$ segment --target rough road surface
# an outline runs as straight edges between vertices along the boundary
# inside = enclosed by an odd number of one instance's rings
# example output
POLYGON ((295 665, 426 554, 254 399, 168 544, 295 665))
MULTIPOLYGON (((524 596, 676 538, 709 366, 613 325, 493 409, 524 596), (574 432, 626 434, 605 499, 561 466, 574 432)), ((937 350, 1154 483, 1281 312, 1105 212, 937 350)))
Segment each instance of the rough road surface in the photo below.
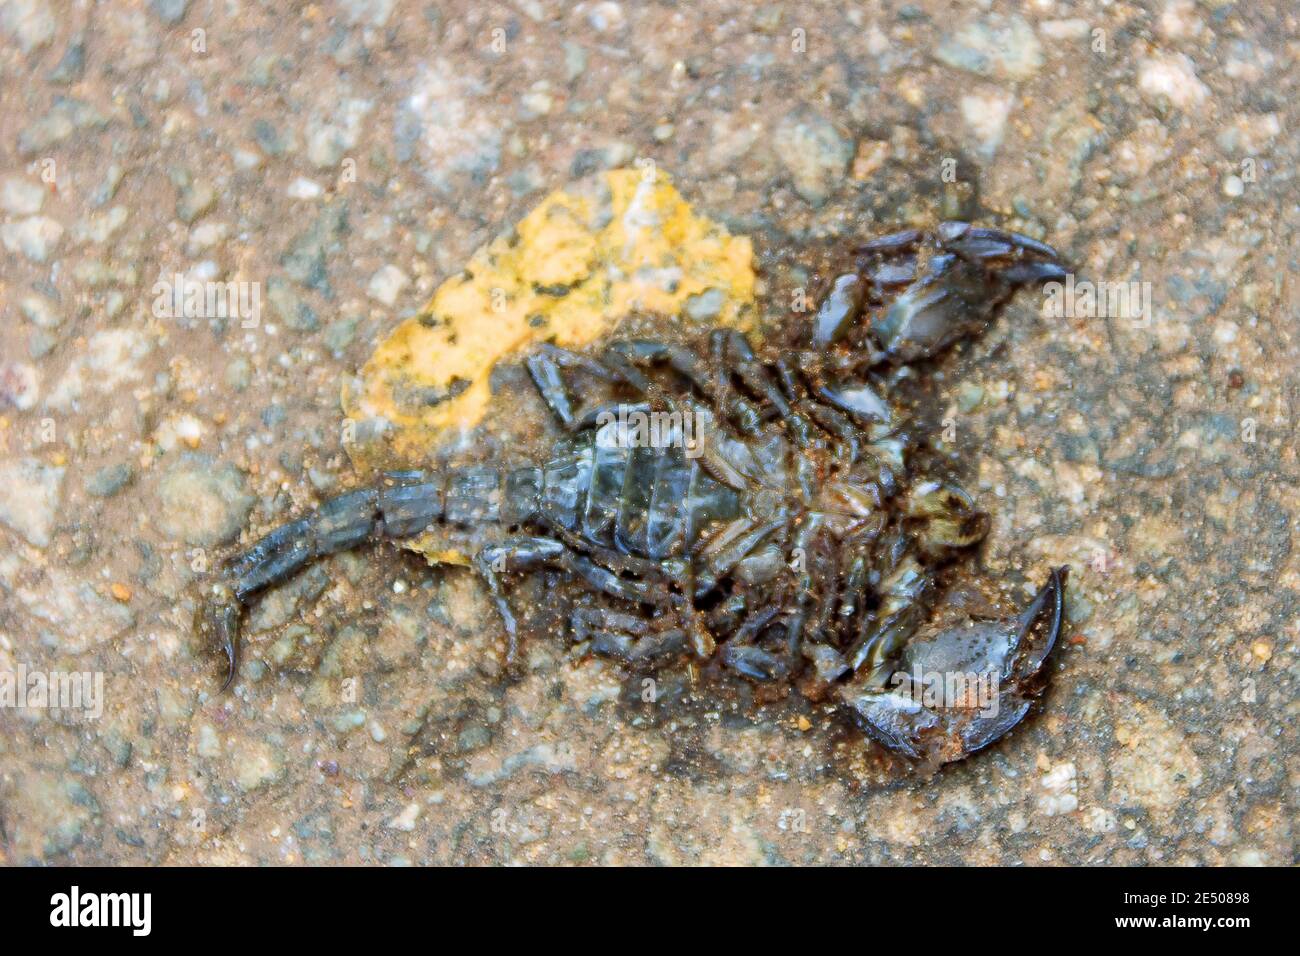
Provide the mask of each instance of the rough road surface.
MULTIPOLYGON (((1286 3, 1172 2, 890 3, 339 2, 286 5, 172 0, 99 4, 0 0, 0 672, 102 674, 97 708, 0 707, 0 862, 13 863, 1295 863, 1300 469, 1297 463, 1297 13, 1286 3), (920 780, 814 707, 662 676, 653 704, 615 666, 568 661, 559 642, 531 641, 520 680, 500 680, 500 626, 473 576, 385 548, 326 561, 262 601, 248 622, 248 663, 235 693, 217 696, 219 662, 190 632, 196 580, 233 547, 354 481, 341 441, 340 382, 478 248, 556 187, 652 158, 700 211, 753 238, 773 320, 825 251, 933 211, 948 177, 975 188, 986 219, 1055 243, 1086 280, 1146 290, 1136 306, 1055 315, 1042 297, 1020 296, 992 332, 938 369, 950 421, 994 530, 979 557, 985 573, 1017 587, 1069 563, 1071 630, 1042 713, 980 757, 920 780), (258 291, 259 323, 171 309, 176 277, 258 291)), ((546 437, 538 402, 520 398, 466 454, 488 458, 546 437)))

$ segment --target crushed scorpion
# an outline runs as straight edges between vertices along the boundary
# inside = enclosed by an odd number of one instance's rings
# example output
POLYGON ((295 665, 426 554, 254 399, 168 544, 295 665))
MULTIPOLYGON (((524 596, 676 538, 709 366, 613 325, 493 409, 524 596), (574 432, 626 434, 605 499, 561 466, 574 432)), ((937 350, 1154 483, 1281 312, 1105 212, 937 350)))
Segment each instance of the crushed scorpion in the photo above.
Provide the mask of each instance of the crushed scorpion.
POLYGON ((954 342, 981 332, 1018 288, 1064 278, 1066 270, 1056 250, 1024 235, 947 221, 932 231, 910 230, 874 239, 856 249, 854 268, 834 279, 811 319, 779 340, 756 347, 739 330, 715 329, 690 342, 622 339, 583 353, 543 344, 525 358, 531 378, 565 434, 542 463, 388 472, 377 484, 339 495, 310 514, 272 531, 230 562, 199 609, 198 624, 225 654, 227 687, 238 671, 240 621, 249 602, 317 559, 376 540, 404 540, 440 527, 460 536, 501 615, 509 665, 526 636, 508 596, 511 578, 543 569, 556 569, 596 597, 571 612, 570 637, 585 652, 646 669, 686 656, 714 660, 752 682, 794 682, 808 697, 833 700, 870 738, 892 752, 933 765, 963 758, 993 743, 1021 721, 1046 683, 1046 665, 1062 630, 1066 568, 1054 570, 1022 612, 1006 619, 931 623, 949 568, 986 535, 990 521, 964 490, 942 476, 917 473, 918 428, 891 405, 887 378, 898 366, 930 359, 954 342), (573 397, 582 382, 597 383, 605 399, 580 407, 573 397))

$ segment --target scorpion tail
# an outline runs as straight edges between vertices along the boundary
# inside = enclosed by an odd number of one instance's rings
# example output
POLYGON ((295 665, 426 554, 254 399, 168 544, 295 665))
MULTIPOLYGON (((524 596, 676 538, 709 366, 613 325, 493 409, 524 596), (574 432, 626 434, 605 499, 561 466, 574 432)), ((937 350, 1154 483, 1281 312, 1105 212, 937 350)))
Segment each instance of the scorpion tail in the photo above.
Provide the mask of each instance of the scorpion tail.
MULTIPOLYGON (((206 641, 218 646, 228 667, 222 690, 230 687, 238 667, 240 624, 244 609, 257 594, 290 579, 310 562, 380 538, 399 539, 417 534, 442 517, 444 510, 444 475, 414 471, 389 473, 378 487, 364 488, 345 493, 323 503, 314 513, 272 530, 231 561, 196 614, 196 628, 206 641)), ((446 500, 461 512, 468 512, 479 504, 479 497, 471 493, 481 475, 467 470, 453 476, 465 486, 446 493, 446 500)), ((478 517, 477 510, 467 516, 478 517)))

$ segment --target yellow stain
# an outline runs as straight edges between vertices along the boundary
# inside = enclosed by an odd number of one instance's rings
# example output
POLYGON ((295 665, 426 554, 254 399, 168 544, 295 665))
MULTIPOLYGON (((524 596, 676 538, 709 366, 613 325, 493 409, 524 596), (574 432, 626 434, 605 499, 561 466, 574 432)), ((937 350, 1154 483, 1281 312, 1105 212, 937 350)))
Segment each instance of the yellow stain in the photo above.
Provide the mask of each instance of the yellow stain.
POLYGON ((577 349, 606 334, 620 318, 636 312, 680 317, 687 300, 715 289, 724 294, 722 308, 708 323, 746 328, 752 325, 755 284, 752 244, 747 236, 732 236, 723 226, 694 212, 664 174, 625 169, 605 172, 547 196, 514 229, 476 250, 462 272, 444 281, 419 315, 402 323, 376 349, 355 380, 345 383, 341 404, 349 421, 381 425, 382 444, 350 443, 349 454, 361 468, 392 460, 419 465, 445 438, 479 424, 490 402, 489 375, 495 363, 542 341, 577 349))

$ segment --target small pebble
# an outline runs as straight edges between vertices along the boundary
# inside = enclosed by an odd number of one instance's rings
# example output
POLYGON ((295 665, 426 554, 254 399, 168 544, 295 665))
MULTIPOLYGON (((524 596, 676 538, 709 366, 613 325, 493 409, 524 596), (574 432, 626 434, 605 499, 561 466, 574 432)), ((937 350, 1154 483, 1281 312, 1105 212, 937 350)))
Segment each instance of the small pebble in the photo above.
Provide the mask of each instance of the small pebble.
POLYGON ((1166 101, 1179 109, 1187 111, 1199 106, 1210 94, 1209 89, 1197 76, 1193 62, 1186 55, 1178 53, 1149 56, 1140 63, 1138 75, 1138 89, 1152 101, 1166 101))
POLYGON ((309 200, 319 198, 323 193, 323 188, 315 182, 299 176, 288 185, 287 193, 292 199, 309 200))
POLYGON ((187 224, 193 223, 213 208, 217 199, 216 192, 210 184, 198 180, 183 189, 177 203, 176 212, 177 218, 187 224))
POLYGON ((255 499, 246 492, 243 475, 230 463, 219 463, 206 456, 187 454, 163 474, 157 489, 157 507, 154 518, 163 534, 174 541, 179 540, 195 546, 211 546, 226 543, 236 538, 245 525, 255 499))
POLYGON ((806 201, 815 206, 823 204, 842 180, 855 151, 855 144, 845 136, 827 119, 814 115, 802 108, 788 114, 778 125, 774 134, 773 148, 789 174, 796 192, 806 201))
POLYGON ((0 367, 0 404, 9 404, 21 411, 26 411, 35 406, 39 392, 39 377, 35 368, 29 364, 14 362, 4 362, 0 367))
POLYGON ((693 321, 705 322, 714 319, 720 314, 726 301, 726 295, 721 289, 711 288, 704 292, 688 298, 684 304, 684 311, 693 321))
POLYGON ((40 212, 47 191, 38 184, 27 179, 16 176, 6 176, 0 183, 0 209, 7 213, 17 216, 28 216, 40 212))
POLYGON ((53 466, 31 457, 18 459, 0 460, 0 521, 21 535, 35 547, 43 548, 48 545, 57 519, 62 483, 66 469, 61 466, 53 466))
POLYGON ((117 493, 133 480, 134 474, 132 466, 128 463, 121 463, 103 467, 92 474, 85 482, 85 489, 88 494, 98 497, 109 497, 117 493))
POLYGON ((22 300, 20 307, 25 317, 34 324, 43 329, 54 329, 62 323, 62 316, 48 299, 34 295, 29 295, 22 300))
POLYGON ((64 232, 64 227, 55 220, 41 216, 32 216, 0 226, 0 241, 9 252, 23 255, 27 259, 36 263, 43 263, 59 244, 64 232))
POLYGON ((369 296, 387 306, 392 306, 409 282, 408 278, 399 268, 389 263, 372 275, 367 288, 369 296))
POLYGON ((225 374, 225 382, 236 391, 244 391, 251 382, 252 367, 247 359, 240 357, 233 360, 227 364, 225 374))
POLYGON ((162 21, 170 26, 179 22, 184 16, 189 0, 151 0, 150 6, 162 21))

